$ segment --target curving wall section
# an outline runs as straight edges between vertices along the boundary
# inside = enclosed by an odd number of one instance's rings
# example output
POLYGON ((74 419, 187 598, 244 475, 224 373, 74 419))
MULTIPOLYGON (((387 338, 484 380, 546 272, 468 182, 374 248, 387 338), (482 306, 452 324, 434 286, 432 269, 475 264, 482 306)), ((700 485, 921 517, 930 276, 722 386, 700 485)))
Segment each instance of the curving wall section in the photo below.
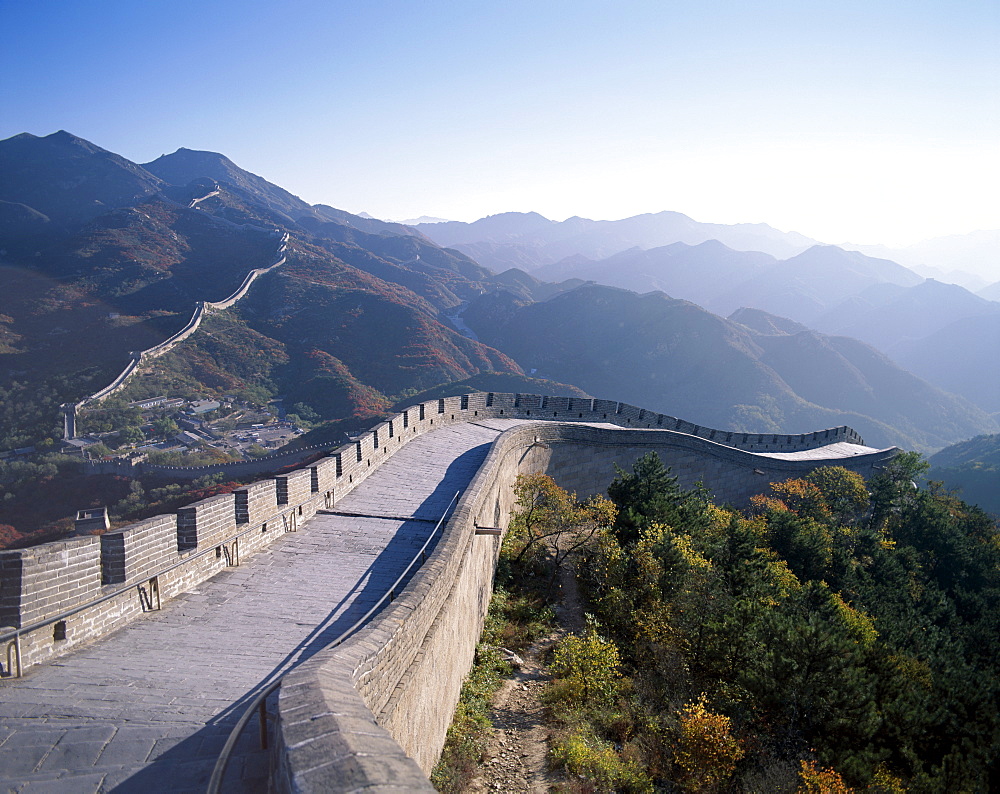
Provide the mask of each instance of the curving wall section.
POLYGON ((544 471, 581 496, 605 490, 617 464, 625 468, 649 450, 656 450, 685 486, 702 480, 718 501, 741 505, 772 482, 803 474, 819 465, 836 463, 867 476, 899 450, 867 450, 853 431, 845 427, 799 435, 743 434, 705 428, 613 401, 510 394, 474 393, 412 405, 333 453, 306 467, 97 536, 86 536, 0 553, 0 627, 0 649, 17 646, 22 668, 68 652, 73 646, 114 630, 269 543, 350 492, 411 438, 452 423, 502 417, 533 420, 501 434, 446 525, 433 553, 396 600, 342 646, 318 654, 289 674, 282 685, 274 755, 276 788, 286 791, 343 791, 369 786, 391 786, 419 790, 439 753, 489 602, 500 537, 475 534, 476 527, 506 527, 513 505, 512 483, 518 473, 544 471), (831 458, 821 448, 836 444, 839 457, 831 458))
MULTIPOLYGON (((189 337, 198 329, 206 313, 228 309, 243 297, 257 278, 284 264, 286 260, 285 253, 289 237, 288 232, 281 234, 281 241, 274 261, 266 267, 250 270, 238 289, 224 300, 216 302, 199 301, 191 318, 183 328, 164 341, 147 349, 131 353, 131 359, 122 372, 107 386, 76 403, 68 403, 61 406, 64 417, 64 439, 75 438, 76 412, 81 408, 99 401, 122 389, 140 365, 164 354, 189 337)), ((274 234, 280 233, 275 229, 274 234)))
POLYGON ((273 472, 302 463, 309 458, 330 452, 333 447, 329 444, 317 444, 229 463, 212 464, 201 466, 173 466, 149 463, 145 461, 134 462, 124 458, 113 458, 105 460, 87 460, 83 462, 84 474, 112 474, 130 477, 153 476, 174 481, 189 480, 220 473, 231 479, 242 479, 273 472))
MULTIPOLYGON (((614 474, 614 463, 626 467, 650 450, 655 450, 686 486, 703 480, 718 500, 741 504, 772 482, 803 474, 819 465, 834 463, 868 475, 898 451, 885 450, 834 460, 820 457, 804 460, 765 456, 726 446, 694 434, 648 429, 627 430, 580 425, 580 419, 639 421, 639 409, 627 406, 605 412, 606 404, 597 404, 598 416, 576 417, 577 424, 565 424, 565 413, 585 407, 574 399, 543 405, 542 398, 510 395, 469 395, 489 415, 539 419, 501 434, 454 513, 431 560, 423 567, 402 595, 345 644, 314 657, 286 677, 280 691, 274 784, 279 791, 346 791, 369 786, 391 786, 430 791, 426 777, 439 755, 465 673, 469 670, 489 601, 500 537, 475 534, 476 527, 507 526, 513 506, 512 484, 518 474, 543 471, 580 496, 603 491, 614 474)), ((858 443, 860 439, 846 428, 800 437, 766 437, 769 444, 787 445, 797 441, 803 450, 829 432, 830 443, 858 443)), ((444 419, 452 419, 456 397, 445 401, 444 419)), ((655 427, 660 415, 642 417, 655 427)), ((757 436, 744 443, 764 444, 757 436)))

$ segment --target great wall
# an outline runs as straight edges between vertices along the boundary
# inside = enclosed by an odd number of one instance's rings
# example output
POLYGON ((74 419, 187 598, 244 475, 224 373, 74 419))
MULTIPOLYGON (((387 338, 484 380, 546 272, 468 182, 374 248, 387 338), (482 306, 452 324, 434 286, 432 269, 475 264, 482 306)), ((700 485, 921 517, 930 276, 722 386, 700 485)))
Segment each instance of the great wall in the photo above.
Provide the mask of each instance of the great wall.
POLYGON ((440 752, 464 676, 470 665, 490 597, 494 564, 513 505, 512 485, 517 474, 544 471, 581 497, 603 491, 619 467, 654 449, 687 488, 701 481, 717 501, 740 506, 774 482, 834 463, 869 476, 899 451, 871 449, 848 427, 797 435, 751 434, 715 430, 615 401, 477 392, 413 405, 315 463, 126 527, 0 554, 0 627, 4 679, 0 683, 0 784, 50 783, 68 790, 187 790, 202 786, 241 710, 274 685, 272 725, 265 785, 279 791, 430 790, 427 775, 440 752), (333 645, 364 609, 373 610, 384 604, 338 645, 333 645), (325 558, 329 546, 346 543, 342 556, 325 558))
MULTIPOLYGON (((123 370, 110 384, 76 403, 66 403, 61 406, 63 417, 64 439, 76 438, 76 413, 82 408, 92 405, 121 390, 142 364, 146 363, 168 352, 196 332, 207 313, 229 309, 246 295, 256 279, 285 263, 289 234, 276 229, 269 232, 281 239, 273 262, 266 267, 250 270, 239 287, 229 297, 217 302, 199 301, 196 306, 188 323, 180 330, 162 342, 141 351, 135 351, 130 354, 130 360, 123 370)), ((197 199, 193 199, 189 207, 193 209, 200 201, 218 194, 218 190, 197 199)))

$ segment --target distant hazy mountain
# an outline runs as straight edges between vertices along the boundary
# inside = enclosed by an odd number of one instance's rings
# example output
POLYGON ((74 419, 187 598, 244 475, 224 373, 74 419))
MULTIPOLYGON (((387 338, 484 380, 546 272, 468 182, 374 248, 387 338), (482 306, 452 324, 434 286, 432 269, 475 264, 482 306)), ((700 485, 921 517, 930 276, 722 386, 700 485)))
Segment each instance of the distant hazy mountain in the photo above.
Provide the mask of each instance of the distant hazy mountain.
MULTIPOLYGON (((429 223, 433 224, 450 222, 447 219, 424 215, 414 219, 403 220, 397 222, 409 226, 415 226, 422 223, 429 223)), ((369 217, 373 217, 365 213, 361 213, 362 216, 369 217)))
POLYGON ((833 311, 842 311, 852 318, 866 314, 880 289, 893 291, 922 283, 922 277, 895 263, 830 246, 813 246, 796 256, 780 261, 766 253, 734 250, 715 239, 695 245, 678 243, 646 250, 636 247, 595 262, 580 255, 539 267, 531 272, 539 278, 552 279, 578 278, 641 292, 660 290, 673 297, 690 300, 726 316, 741 307, 751 307, 809 324, 833 311))
POLYGON ((904 286, 919 284, 923 279, 908 269, 891 261, 869 257, 857 252, 850 252, 834 246, 814 246, 805 252, 765 269, 751 279, 733 284, 721 284, 722 292, 705 303, 707 307, 724 315, 744 306, 756 308, 810 325, 817 319, 847 299, 874 285, 886 283, 904 286))
POLYGON ((928 479, 942 481, 948 489, 957 489, 960 497, 969 504, 976 504, 1000 518, 1000 435, 982 435, 945 448, 929 458, 932 467, 928 474, 928 479))
POLYGON ((344 225, 372 233, 385 233, 405 236, 416 233, 401 224, 394 224, 367 217, 356 215, 321 204, 312 206, 286 190, 238 166, 225 156, 219 153, 181 148, 174 153, 162 156, 143 166, 146 170, 172 185, 185 185, 198 179, 207 178, 226 185, 253 203, 267 208, 278 216, 275 221, 330 223, 344 225))
POLYGON ((809 328, 792 320, 767 313, 761 310, 743 307, 729 315, 729 320, 746 326, 759 333, 766 335, 792 335, 802 332, 809 332, 809 328))
MULTIPOLYGON (((167 181, 178 184, 209 178, 226 187, 228 192, 243 199, 259 214, 265 208, 271 212, 264 215, 273 223, 297 231, 304 231, 322 240, 327 251, 356 267, 386 280, 398 283, 426 298, 439 309, 456 305, 462 301, 452 290, 456 282, 489 278, 489 272, 463 255, 443 250, 411 227, 353 214, 322 204, 311 206, 282 188, 241 168, 222 154, 181 148, 148 164, 149 169, 167 181)), ((240 208, 234 206, 224 207, 213 198, 201 207, 238 222, 246 219, 232 214, 240 208)))
POLYGON ((558 294, 577 288, 585 283, 582 279, 569 279, 559 282, 543 281, 521 270, 513 268, 490 278, 490 283, 505 290, 532 301, 544 301, 558 294))
POLYGON ((1000 301, 1000 281, 997 281, 977 291, 977 294, 981 297, 991 301, 1000 301))
POLYGON ((985 410, 996 411, 1000 397, 992 376, 978 374, 996 369, 993 361, 1000 350, 1000 339, 990 330, 977 331, 976 338, 962 340, 963 331, 924 343, 919 342, 960 320, 999 312, 1000 306, 959 286, 923 278, 897 263, 832 246, 816 246, 783 262, 761 253, 735 251, 714 240, 693 247, 680 243, 648 250, 635 248, 598 261, 577 257, 542 266, 533 272, 539 277, 558 278, 573 276, 641 292, 658 289, 673 297, 690 300, 762 332, 786 331, 788 323, 866 341, 940 388, 960 394, 985 410), (780 328, 766 326, 776 319, 785 325, 780 328))
POLYGON ((752 251, 735 251, 714 239, 693 246, 682 242, 646 250, 634 248, 596 262, 582 261, 578 258, 565 260, 540 267, 532 273, 539 278, 554 280, 573 277, 628 289, 641 293, 656 290, 704 305, 714 299, 730 285, 748 281, 776 264, 777 260, 768 254, 752 251))
POLYGON ((803 432, 806 428, 850 424, 875 445, 897 444, 929 451, 976 432, 991 432, 996 423, 979 409, 916 378, 872 348, 855 340, 831 337, 788 325, 782 318, 765 319, 760 312, 745 318, 753 325, 722 319, 694 304, 658 293, 641 294, 597 285, 587 285, 540 303, 528 304, 512 295, 492 294, 473 301, 463 317, 483 341, 507 352, 530 374, 577 385, 593 395, 617 394, 619 399, 722 429, 803 432), (756 331, 763 324, 775 334, 756 331))
POLYGON ((732 249, 744 251, 762 251, 776 257, 792 256, 808 248, 816 242, 796 233, 784 233, 765 224, 722 224, 700 223, 680 213, 663 211, 614 221, 598 221, 575 217, 559 222, 549 220, 537 213, 505 213, 484 218, 471 223, 455 222, 420 224, 415 227, 439 244, 461 250, 491 269, 502 270, 515 265, 528 271, 575 255, 597 260, 637 247, 643 249, 660 247, 678 242, 694 245, 710 240, 718 240, 732 249))
POLYGON ((892 355, 895 345, 906 340, 918 340, 930 335, 961 319, 1000 312, 1000 304, 980 297, 957 285, 941 283, 931 278, 909 288, 882 284, 860 293, 847 305, 842 304, 814 321, 813 326, 821 331, 858 338, 892 355))
POLYGON ((384 221, 370 217, 366 218, 337 209, 324 204, 316 204, 312 208, 318 218, 324 220, 350 226, 374 234, 385 234, 401 236, 423 236, 408 226, 403 224, 384 221))
POLYGON ((925 278, 932 279, 943 283, 961 286, 970 291, 977 292, 988 286, 988 280, 980 276, 964 271, 934 267, 925 265, 911 264, 910 269, 925 278))
POLYGON ((291 221, 300 215, 313 213, 310 205, 283 189, 239 167, 223 155, 213 152, 180 148, 173 153, 162 155, 154 161, 144 164, 144 168, 170 184, 184 185, 196 179, 205 177, 240 188, 246 195, 264 206, 287 215, 291 221))
POLYGON ((958 279, 954 282, 975 290, 977 285, 964 283, 963 272, 991 283, 1000 278, 1000 230, 982 230, 962 235, 953 235, 931 239, 902 248, 891 248, 884 246, 863 246, 845 243, 842 247, 894 260, 908 266, 929 266, 937 269, 940 275, 935 277, 946 278, 950 275, 958 279))
POLYGON ((985 410, 994 413, 1000 412, 1000 367, 997 362, 1000 349, 1000 311, 959 320, 920 339, 901 342, 894 347, 892 353, 894 359, 909 370, 947 390, 964 396, 985 410))

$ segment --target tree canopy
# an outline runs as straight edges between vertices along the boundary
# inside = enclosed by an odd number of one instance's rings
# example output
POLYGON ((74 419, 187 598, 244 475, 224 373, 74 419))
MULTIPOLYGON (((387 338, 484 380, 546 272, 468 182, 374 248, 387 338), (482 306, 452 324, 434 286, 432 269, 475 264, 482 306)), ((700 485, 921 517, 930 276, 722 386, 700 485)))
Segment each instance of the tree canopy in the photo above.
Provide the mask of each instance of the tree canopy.
POLYGON ((612 530, 598 534, 582 569, 593 612, 619 653, 623 683, 618 703, 643 730, 626 741, 660 781, 688 791, 729 790, 820 791, 985 791, 1000 789, 1000 532, 989 516, 935 487, 919 488, 915 483, 926 464, 916 455, 903 453, 868 481, 841 467, 820 467, 805 477, 776 483, 742 512, 715 506, 698 490, 683 490, 655 455, 640 458, 629 473, 619 469, 607 492, 619 511, 612 530))

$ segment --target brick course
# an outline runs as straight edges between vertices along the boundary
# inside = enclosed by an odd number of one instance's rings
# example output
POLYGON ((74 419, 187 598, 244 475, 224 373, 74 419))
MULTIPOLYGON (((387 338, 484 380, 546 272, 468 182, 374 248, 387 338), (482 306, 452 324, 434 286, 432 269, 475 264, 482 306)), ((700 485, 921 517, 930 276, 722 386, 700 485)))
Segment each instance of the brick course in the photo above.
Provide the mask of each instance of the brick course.
MULTIPOLYGON (((605 400, 476 392, 412 406, 310 466, 178 509, 177 515, 158 516, 96 537, 79 537, 22 550, 0 552, 0 624, 21 628, 133 584, 128 590, 65 620, 65 640, 50 625, 20 636, 25 666, 59 655, 77 643, 99 636, 142 614, 151 601, 150 578, 157 577, 161 600, 191 587, 309 519, 316 511, 344 497, 412 438, 461 421, 487 422, 493 418, 544 420, 508 430, 500 437, 452 516, 435 551, 394 602, 343 647, 319 654, 292 674, 283 688, 277 785, 322 788, 330 781, 314 773, 296 779, 300 745, 323 746, 325 734, 315 732, 332 721, 331 735, 348 740, 359 718, 374 738, 392 736, 402 750, 398 754, 389 743, 380 770, 353 770, 350 778, 388 786, 390 778, 412 782, 413 769, 405 763, 404 749, 426 773, 436 759, 488 605, 499 538, 474 535, 475 526, 506 526, 513 506, 512 483, 518 473, 548 471, 560 484, 584 496, 605 490, 617 464, 625 468, 650 449, 656 450, 685 487, 703 480, 718 500, 740 505, 772 481, 802 474, 829 461, 766 458, 749 453, 803 451, 838 442, 861 443, 856 433, 845 427, 796 435, 737 433, 706 428, 629 405, 605 400), (581 422, 610 423, 640 429, 626 430, 584 426, 581 422), (344 703, 350 720, 330 705, 344 703), (306 711, 323 720, 299 719, 306 711)), ((866 475, 896 452, 892 450, 831 461, 866 475)))

